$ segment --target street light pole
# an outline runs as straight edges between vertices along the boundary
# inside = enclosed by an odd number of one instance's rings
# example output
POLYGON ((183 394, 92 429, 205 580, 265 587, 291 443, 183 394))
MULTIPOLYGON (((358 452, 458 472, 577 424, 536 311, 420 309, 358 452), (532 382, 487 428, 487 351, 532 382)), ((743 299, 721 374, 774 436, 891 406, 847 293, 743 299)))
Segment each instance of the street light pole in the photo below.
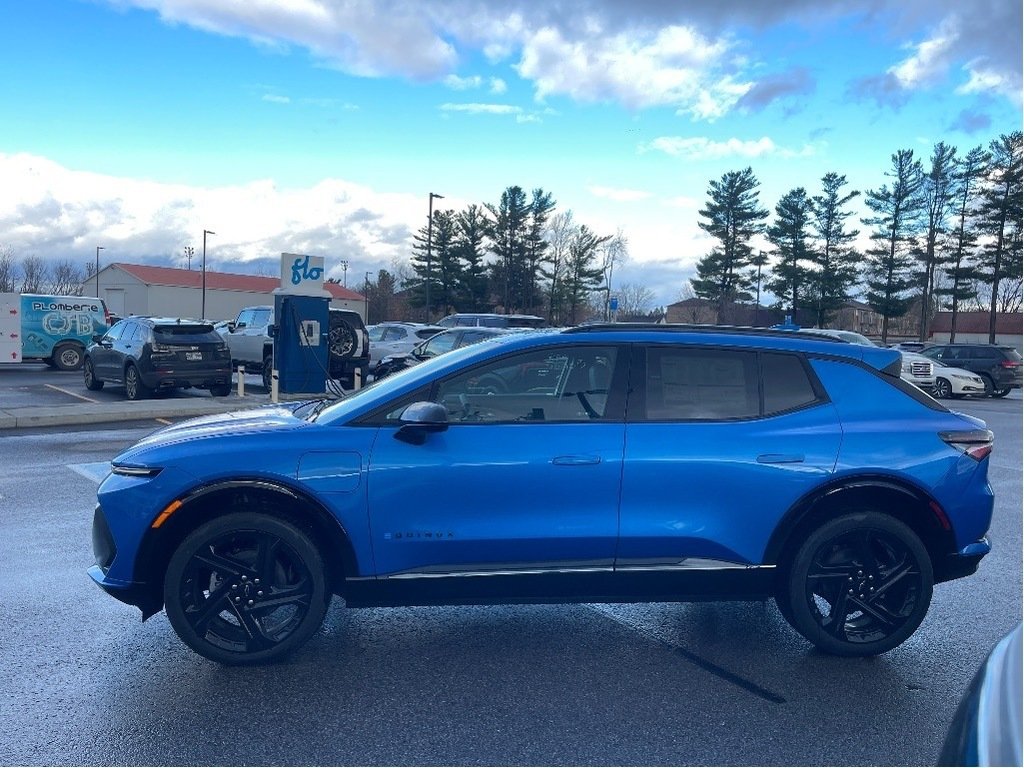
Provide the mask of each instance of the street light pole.
POLYGON ((100 298, 99 287, 99 251, 106 248, 102 246, 96 246, 96 260, 95 269, 96 291, 96 298, 100 298))
POLYGON ((343 287, 347 288, 347 272, 349 264, 348 260, 341 260, 340 263, 343 269, 343 287))
POLYGON ((365 274, 364 290, 365 312, 365 317, 364 321, 366 324, 370 324, 369 313, 369 287, 370 271, 366 271, 365 274))
POLYGON ((202 273, 202 289, 201 312, 200 319, 205 319, 206 273, 206 254, 207 234, 212 235, 216 234, 215 232, 203 229, 203 250, 202 273))
POLYGON ((194 249, 191 245, 184 247, 185 255, 187 259, 187 268, 190 272, 191 268, 191 261, 194 254, 194 249))
POLYGON ((426 294, 425 298, 426 308, 426 319, 429 324, 430 321, 430 311, 431 307, 430 302, 431 264, 432 236, 432 223, 433 199, 443 199, 443 195, 430 192, 428 203, 428 232, 427 249, 426 280, 426 294))

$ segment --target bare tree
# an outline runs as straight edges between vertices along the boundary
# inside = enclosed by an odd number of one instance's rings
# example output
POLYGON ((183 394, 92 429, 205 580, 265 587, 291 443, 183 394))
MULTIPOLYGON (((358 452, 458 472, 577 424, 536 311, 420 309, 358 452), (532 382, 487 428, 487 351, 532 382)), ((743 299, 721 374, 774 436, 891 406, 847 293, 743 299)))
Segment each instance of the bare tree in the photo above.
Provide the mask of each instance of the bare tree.
POLYGON ((39 293, 43 292, 47 281, 48 270, 46 264, 41 257, 35 256, 26 256, 21 263, 21 284, 20 291, 23 293, 39 293))
POLYGON ((15 291, 15 264, 13 250, 8 246, 4 246, 0 248, 0 293, 10 293, 15 291))
POLYGON ((50 272, 50 292, 57 295, 73 295, 78 296, 82 294, 83 276, 81 269, 68 259, 64 259, 54 264, 50 272))
POLYGON ((622 283, 617 291, 619 298, 618 313, 622 316, 642 316, 648 314, 653 304, 655 296, 654 292, 645 286, 632 283, 622 283))

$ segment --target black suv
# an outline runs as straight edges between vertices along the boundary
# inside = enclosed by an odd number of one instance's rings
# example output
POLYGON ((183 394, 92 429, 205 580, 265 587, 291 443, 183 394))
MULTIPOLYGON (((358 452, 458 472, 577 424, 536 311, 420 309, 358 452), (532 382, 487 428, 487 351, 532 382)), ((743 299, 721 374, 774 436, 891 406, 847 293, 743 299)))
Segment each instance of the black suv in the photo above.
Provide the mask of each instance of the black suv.
POLYGON ((978 374, 985 383, 987 395, 995 397, 1005 397, 1011 390, 1022 386, 1022 357, 1013 346, 1006 345, 958 343, 934 345, 922 350, 922 354, 947 366, 964 369, 978 374))
POLYGON ((124 383, 126 397, 131 400, 145 399, 155 390, 165 391, 193 387, 208 389, 216 397, 230 394, 232 373, 230 353, 224 341, 211 324, 203 321, 175 318, 130 317, 114 324, 105 334, 94 336, 92 344, 87 348, 83 368, 85 385, 90 390, 99 390, 108 382, 124 383))

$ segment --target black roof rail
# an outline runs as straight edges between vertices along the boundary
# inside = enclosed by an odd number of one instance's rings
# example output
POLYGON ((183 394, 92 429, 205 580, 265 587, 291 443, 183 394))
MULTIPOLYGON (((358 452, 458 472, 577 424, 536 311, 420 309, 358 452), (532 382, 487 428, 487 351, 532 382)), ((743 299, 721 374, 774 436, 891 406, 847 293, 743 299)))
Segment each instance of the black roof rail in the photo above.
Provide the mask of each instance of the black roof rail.
POLYGON ((760 327, 699 324, 681 324, 671 323, 665 324, 620 322, 622 323, 597 323, 572 327, 565 330, 564 333, 606 332, 611 331, 628 332, 644 331, 698 333, 778 337, 793 339, 797 338, 846 344, 844 340, 830 336, 820 335, 802 334, 798 331, 760 327))

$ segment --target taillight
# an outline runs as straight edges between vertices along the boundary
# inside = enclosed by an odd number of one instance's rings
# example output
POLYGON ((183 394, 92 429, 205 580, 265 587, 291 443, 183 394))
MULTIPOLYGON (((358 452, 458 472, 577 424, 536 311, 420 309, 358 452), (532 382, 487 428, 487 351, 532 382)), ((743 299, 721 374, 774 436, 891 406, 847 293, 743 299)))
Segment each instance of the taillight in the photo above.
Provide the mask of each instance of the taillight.
POLYGON ((994 436, 989 429, 978 430, 952 431, 939 433, 940 438, 949 445, 961 451, 975 460, 980 461, 987 457, 992 451, 994 436))
POLYGON ((1021 363, 1016 361, 1008 360, 1004 360, 999 363, 1004 368, 1008 368, 1010 369, 1020 367, 1021 363))

